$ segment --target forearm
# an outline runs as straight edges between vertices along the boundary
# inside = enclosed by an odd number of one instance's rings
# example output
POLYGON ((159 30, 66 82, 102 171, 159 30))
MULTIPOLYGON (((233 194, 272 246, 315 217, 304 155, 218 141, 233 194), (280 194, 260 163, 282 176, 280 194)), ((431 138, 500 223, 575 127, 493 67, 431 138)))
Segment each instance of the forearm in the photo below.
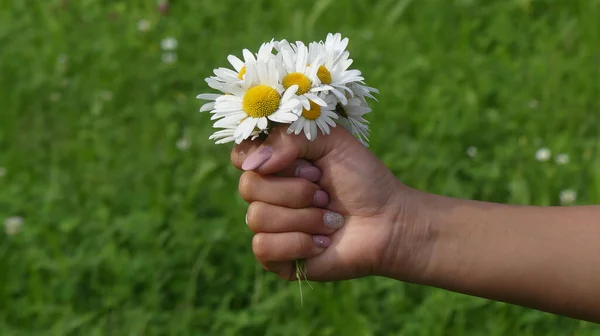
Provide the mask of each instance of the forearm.
POLYGON ((576 207, 536 207, 516 206, 461 200, 425 194, 421 194, 428 209, 436 209, 426 215, 432 238, 429 250, 424 253, 427 257, 427 267, 419 281, 424 284, 473 295, 521 305, 577 318, 600 322, 600 206, 576 207))

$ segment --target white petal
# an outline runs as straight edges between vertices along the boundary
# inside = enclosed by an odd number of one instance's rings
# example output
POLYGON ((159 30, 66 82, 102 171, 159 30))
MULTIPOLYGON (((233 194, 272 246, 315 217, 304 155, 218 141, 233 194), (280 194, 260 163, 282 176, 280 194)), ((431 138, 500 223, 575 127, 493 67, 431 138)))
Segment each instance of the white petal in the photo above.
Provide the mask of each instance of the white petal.
POLYGON ((297 135, 301 132, 302 132, 304 125, 306 122, 307 121, 303 118, 299 118, 298 121, 294 122, 293 126, 294 125, 295 125, 294 134, 297 135))
POLYGON ((279 109, 284 111, 297 110, 297 109, 299 105, 299 101, 295 99, 287 102, 282 105, 280 105, 279 109))
POLYGON ((331 90, 331 91, 342 104, 345 105, 349 102, 348 101, 344 94, 343 94, 339 91, 336 89, 331 90))
POLYGON ((285 123, 291 123, 297 120, 299 116, 294 113, 290 112, 283 112, 279 111, 269 116, 268 119, 269 119, 276 122, 285 123))
POLYGON ((310 125, 310 130, 312 138, 311 140, 312 140, 316 139, 317 135, 317 127, 315 122, 311 122, 310 125))
POLYGON ((237 57, 233 55, 229 55, 227 58, 230 63, 235 69, 238 73, 244 66, 244 62, 237 57))
POLYGON ((243 51, 243 55, 245 62, 256 62, 256 60, 252 52, 251 53, 248 49, 244 49, 243 51))
POLYGON ((311 139, 310 124, 311 124, 310 121, 306 120, 303 126, 303 129, 306 136, 309 140, 311 139))
POLYGON ((195 97, 198 99, 213 101, 217 99, 217 98, 221 96, 222 95, 218 94, 205 93, 203 94, 199 94, 195 97))
POLYGON ((262 130, 267 128, 268 124, 268 121, 266 117, 260 117, 257 124, 258 128, 262 130))
POLYGON ((294 67, 293 69, 294 63, 293 56, 293 52, 289 50, 282 50, 281 52, 283 65, 285 69, 288 73, 294 72, 294 67))
POLYGON ((269 70, 268 76, 269 80, 268 81, 268 85, 275 88, 279 83, 280 74, 277 65, 276 61, 271 59, 269 62, 268 72, 269 70))
POLYGON ((216 121, 213 125, 213 127, 217 128, 224 127, 230 127, 233 125, 240 123, 240 122, 244 116, 245 115, 236 115, 229 117, 220 119, 216 121))
POLYGON ((237 78, 238 75, 239 74, 234 71, 230 69, 224 68, 218 68, 213 71, 216 76, 219 77, 226 77, 237 78))
POLYGON ((296 44, 298 48, 296 56, 296 64, 295 71, 298 72, 304 73, 305 69, 306 69, 307 59, 307 50, 305 45, 301 41, 297 41, 296 44))
POLYGON ((256 68, 259 80, 261 84, 265 84, 269 83, 269 79, 268 68, 267 63, 261 62, 257 62, 256 64, 256 68))
POLYGON ((329 128, 327 124, 320 118, 316 120, 316 122, 319 127, 324 134, 329 134, 329 128))
POLYGON ((305 94, 306 97, 318 105, 323 106, 323 107, 327 106, 327 103, 322 99, 316 95, 310 94, 305 94))
POLYGON ((236 139, 236 143, 240 144, 239 143, 247 138, 251 134, 255 127, 257 122, 257 119, 248 117, 243 121, 242 121, 235 131, 234 136, 236 139))
POLYGON ((214 102, 210 102, 205 104, 200 108, 200 112, 203 112, 213 110, 214 108, 215 103, 214 102))
POLYGON ((295 96, 296 93, 298 88, 298 85, 294 84, 295 85, 290 86, 285 92, 282 97, 282 102, 286 102, 294 96, 295 96))
POLYGON ((220 95, 216 100, 215 98, 215 102, 219 103, 220 102, 237 102, 241 103, 242 101, 239 97, 232 95, 220 95))
POLYGON ((286 133, 287 134, 292 134, 294 131, 294 126, 296 125, 294 125, 297 121, 293 123, 287 128, 286 133))
POLYGON ((308 99, 304 96, 300 96, 302 97, 299 97, 300 103, 301 103, 303 108, 307 110, 311 109, 310 108, 310 103, 308 99))

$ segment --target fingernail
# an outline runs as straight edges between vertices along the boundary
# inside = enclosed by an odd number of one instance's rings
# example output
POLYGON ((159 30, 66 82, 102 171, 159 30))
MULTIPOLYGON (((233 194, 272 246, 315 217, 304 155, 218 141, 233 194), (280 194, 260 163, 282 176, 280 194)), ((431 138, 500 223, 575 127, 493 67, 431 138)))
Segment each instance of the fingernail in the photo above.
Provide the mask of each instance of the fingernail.
POLYGON ((329 202, 329 198, 327 193, 325 191, 321 190, 317 190, 314 195, 313 200, 313 205, 317 207, 322 207, 326 206, 329 202))
POLYGON ((265 146, 248 156, 244 161, 242 165, 242 169, 246 171, 253 170, 259 168, 263 164, 270 159, 272 155, 272 151, 271 147, 265 146))
POLYGON ((245 221, 246 225, 248 225, 247 214, 245 216, 245 221))
POLYGON ((296 176, 302 178, 306 179, 312 182, 317 182, 321 177, 321 172, 319 168, 312 166, 301 166, 296 169, 296 176))
POLYGON ((337 229, 341 228, 344 224, 344 217, 341 215, 337 213, 329 211, 326 211, 323 216, 323 221, 325 225, 326 226, 331 229, 337 229))
POLYGON ((331 240, 329 237, 322 235, 314 235, 313 237, 313 241, 316 246, 320 248, 326 248, 330 246, 331 244, 331 240))

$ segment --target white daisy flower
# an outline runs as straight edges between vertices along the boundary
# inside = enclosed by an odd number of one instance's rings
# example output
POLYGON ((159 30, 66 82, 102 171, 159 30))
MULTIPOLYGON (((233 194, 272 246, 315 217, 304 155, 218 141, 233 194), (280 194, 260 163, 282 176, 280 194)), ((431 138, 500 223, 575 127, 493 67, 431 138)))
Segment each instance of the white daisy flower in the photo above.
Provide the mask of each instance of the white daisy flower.
POLYGON ((213 124, 215 128, 227 127, 233 124, 239 123, 236 127, 233 137, 238 144, 249 137, 257 129, 261 131, 267 129, 269 120, 280 123, 291 123, 298 119, 297 111, 299 103, 296 97, 297 85, 284 89, 279 80, 278 64, 274 58, 267 62, 246 63, 247 71, 241 86, 231 86, 231 94, 221 95, 215 99, 213 115, 212 119, 220 119, 213 124))
POLYGON ((240 85, 246 72, 246 64, 251 63, 255 63, 259 60, 267 62, 276 56, 272 53, 274 46, 274 41, 263 43, 259 49, 258 53, 254 54, 247 49, 242 50, 243 60, 233 55, 229 55, 227 58, 234 70, 222 67, 218 68, 213 71, 215 76, 207 78, 207 83, 214 89, 229 93, 226 91, 229 86, 234 85, 240 85))
POLYGON ((348 70, 353 61, 349 57, 349 53, 346 49, 348 42, 348 38, 342 39, 340 33, 333 34, 329 33, 325 42, 314 42, 310 44, 309 62, 313 62, 318 57, 322 58, 323 64, 319 67, 317 75, 322 84, 320 88, 315 89, 315 91, 331 92, 337 97, 340 102, 347 105, 347 93, 352 97, 354 93, 350 88, 348 84, 355 83, 363 83, 364 79, 359 70, 354 69, 348 70))
POLYGON ((150 30, 151 25, 150 21, 149 21, 145 19, 140 19, 137 24, 137 29, 141 32, 146 32, 150 30))
MULTIPOLYGON (((212 76, 205 79, 206 83, 213 89, 226 93, 231 93, 231 86, 241 86, 246 72, 246 64, 250 63, 254 64, 258 61, 267 62, 276 56, 272 53, 275 41, 270 41, 272 42, 263 43, 259 49, 258 53, 254 54, 247 49, 242 50, 243 60, 233 55, 229 55, 227 59, 235 70, 221 67, 214 70, 213 72, 215 76, 212 76)), ((200 109, 200 112, 211 111, 214 109, 214 100, 220 96, 219 94, 199 94, 196 99, 200 99, 212 101, 203 105, 200 109)))
POLYGON ((302 107, 307 110, 311 108, 310 101, 322 106, 327 106, 326 102, 315 93, 321 89, 321 83, 317 75, 318 70, 320 66, 320 56, 309 61, 308 56, 309 52, 307 47, 301 40, 291 45, 287 40, 283 40, 278 43, 279 55, 281 55, 281 69, 282 77, 281 82, 286 89, 294 85, 298 85, 297 95, 302 107))
POLYGON ((9 217, 5 219, 4 223, 4 227, 6 234, 12 236, 17 234, 22 230, 23 222, 23 218, 18 216, 12 216, 14 217, 9 217))
POLYGON ((469 146, 466 150, 466 154, 470 157, 474 158, 475 157, 478 155, 478 151, 477 147, 473 146, 469 146))
POLYGON ((166 51, 172 51, 176 49, 178 45, 178 42, 176 38, 172 37, 168 37, 161 40, 161 48, 166 51))
POLYGON ((185 137, 180 138, 176 143, 176 147, 180 150, 185 151, 189 149, 191 145, 191 142, 189 138, 184 136, 185 137))
POLYGON ((560 203, 563 205, 570 205, 576 202, 577 198, 577 193, 575 190, 571 189, 566 189, 561 191, 559 195, 560 203))
POLYGON ((547 148, 544 147, 537 150, 535 156, 536 160, 541 161, 539 162, 544 162, 548 161, 551 157, 551 150, 547 148))
POLYGON ((352 98, 347 100, 347 104, 339 103, 335 107, 335 111, 340 117, 338 120, 338 124, 340 124, 355 136, 363 145, 368 146, 368 139, 370 132, 368 125, 370 123, 362 117, 372 110, 368 107, 363 105, 359 98, 352 98))
POLYGON ((569 155, 565 153, 560 153, 555 156, 555 160, 558 165, 565 165, 569 163, 569 155))
POLYGON ((320 129, 322 134, 330 134, 330 127, 335 127, 336 124, 334 119, 338 119, 338 115, 334 111, 337 101, 332 96, 330 99, 326 99, 327 105, 325 106, 321 106, 311 101, 310 102, 310 109, 303 108, 301 116, 291 124, 287 131, 288 134, 293 133, 297 135, 303 131, 309 141, 313 141, 317 138, 317 128, 320 129))

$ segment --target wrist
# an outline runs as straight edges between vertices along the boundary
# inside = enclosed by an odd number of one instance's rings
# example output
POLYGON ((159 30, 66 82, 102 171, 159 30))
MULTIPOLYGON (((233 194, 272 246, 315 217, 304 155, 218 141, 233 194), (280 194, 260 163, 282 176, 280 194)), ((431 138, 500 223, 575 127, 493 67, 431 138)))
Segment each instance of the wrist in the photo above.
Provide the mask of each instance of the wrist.
POLYGON ((435 204, 438 196, 423 192, 400 184, 391 208, 392 215, 390 216, 389 229, 390 233, 384 242, 379 264, 377 275, 393 278, 402 281, 414 283, 426 283, 432 263, 432 259, 436 238, 436 208, 435 204))

